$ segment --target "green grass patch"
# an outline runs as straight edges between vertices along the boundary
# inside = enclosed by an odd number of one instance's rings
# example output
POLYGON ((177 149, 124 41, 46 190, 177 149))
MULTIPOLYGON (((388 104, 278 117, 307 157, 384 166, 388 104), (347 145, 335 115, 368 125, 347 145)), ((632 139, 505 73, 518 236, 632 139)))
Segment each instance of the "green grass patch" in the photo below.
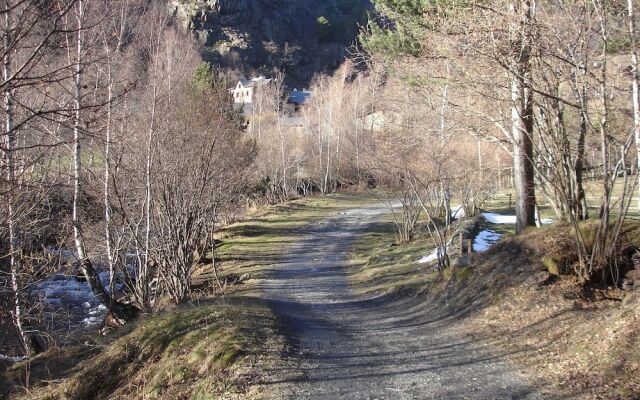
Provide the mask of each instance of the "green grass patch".
MULTIPOLYGON (((216 250, 216 258, 221 278, 248 275, 252 279, 264 279, 270 274, 272 266, 285 254, 289 247, 299 241, 301 228, 342 211, 372 204, 378 201, 368 194, 341 194, 328 196, 304 198, 280 205, 267 207, 250 213, 246 219, 222 229, 217 236, 221 243, 216 250)), ((198 272, 199 280, 213 280, 211 264, 202 267, 198 272)), ((240 285, 233 289, 238 292, 256 294, 252 285, 240 285)))
POLYGON ((458 269, 455 270, 455 274, 457 282, 462 282, 468 279, 471 274, 473 271, 471 267, 469 266, 465 266, 465 267, 458 269))
POLYGON ((412 242, 400 245, 397 241, 396 229, 391 215, 385 215, 381 220, 373 224, 355 240, 351 249, 351 266, 349 270, 350 280, 355 289, 360 293, 377 293, 381 294, 405 291, 417 292, 421 290, 435 279, 437 275, 428 265, 416 263, 419 259, 435 247, 427 232, 420 228, 412 242))

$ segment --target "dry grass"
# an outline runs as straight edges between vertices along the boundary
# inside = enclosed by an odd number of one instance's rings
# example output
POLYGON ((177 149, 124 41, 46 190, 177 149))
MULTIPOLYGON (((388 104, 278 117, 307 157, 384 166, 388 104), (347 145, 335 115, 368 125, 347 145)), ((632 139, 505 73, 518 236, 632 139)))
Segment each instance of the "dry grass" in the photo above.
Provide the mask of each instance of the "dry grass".
POLYGON ((505 290, 500 300, 491 304, 470 320, 475 326, 479 336, 490 337, 492 344, 510 349, 513 361, 527 367, 538 382, 548 385, 560 392, 564 398, 598 399, 637 399, 640 394, 640 338, 636 329, 640 324, 640 303, 637 296, 627 295, 626 300, 622 302, 614 300, 617 293, 609 293, 596 301, 580 299, 575 281, 564 279, 550 287, 537 291, 521 286, 512 287, 505 290))
POLYGON ((7 371, 5 385, 12 398, 49 399, 125 399, 140 398, 153 399, 218 398, 241 399, 253 378, 246 367, 254 364, 256 360, 284 346, 277 333, 277 325, 269 307, 257 300, 237 299, 225 301, 213 301, 201 304, 180 307, 153 317, 145 318, 133 324, 110 343, 80 346, 70 349, 52 350, 37 357, 29 363, 19 363, 7 371), (28 388, 23 384, 28 371, 31 382, 28 388), (60 362, 74 366, 60 369, 60 362), (83 360, 81 354, 88 355, 83 360))
POLYGON ((0 396, 13 398, 64 399, 246 399, 260 397, 259 383, 262 372, 279 363, 286 346, 271 308, 256 296, 255 286, 296 237, 297 230, 307 224, 342 210, 371 202, 370 197, 353 194, 298 200, 285 204, 253 211, 246 220, 225 228, 218 234, 223 243, 216 252, 221 278, 250 274, 251 278, 228 290, 226 298, 211 299, 211 265, 202 266, 198 272, 200 302, 171 309, 155 316, 143 318, 110 337, 97 337, 97 342, 50 350, 27 362, 14 365, 0 379, 0 396))
MULTIPOLYGON (((592 399, 637 399, 640 394, 640 338, 637 328, 640 324, 640 300, 638 294, 629 294, 615 288, 597 288, 585 291, 573 276, 567 275, 549 285, 539 287, 527 280, 544 268, 542 256, 551 256, 570 264, 578 257, 571 251, 571 235, 569 227, 557 224, 532 231, 523 236, 507 239, 485 254, 476 256, 473 265, 473 272, 464 281, 448 282, 441 289, 439 300, 468 313, 474 336, 479 340, 486 340, 494 345, 507 348, 513 361, 529 369, 541 386, 563 398, 592 399)), ((629 223, 625 232, 628 239, 639 239, 640 226, 629 223)))
MULTIPOLYGON (((471 266, 439 274, 424 270, 415 262, 434 245, 421 233, 413 244, 396 246, 392 224, 387 223, 376 226, 354 244, 351 278, 360 291, 398 292, 409 291, 420 294, 425 300, 449 308, 451 312, 468 317, 469 329, 474 339, 507 349, 513 362, 529 370, 542 391, 551 397, 586 399, 639 399, 640 393, 640 294, 630 294, 615 288, 602 287, 585 292, 573 276, 566 275, 549 285, 541 287, 531 283, 531 277, 545 269, 542 259, 546 256, 558 261, 566 274, 570 273, 572 264, 577 262, 570 226, 561 223, 530 230, 523 236, 513 237, 508 226, 491 225, 492 230, 502 229, 504 239, 487 252, 473 255, 471 266)), ((623 227, 622 248, 640 248, 640 224, 631 220, 623 227)), ((509 213, 508 205, 496 200, 487 206, 493 211, 509 213)), ((595 224, 592 220, 583 225, 584 230, 594 229, 595 224)), ((628 261, 628 254, 621 254, 618 261, 623 264, 628 261)))

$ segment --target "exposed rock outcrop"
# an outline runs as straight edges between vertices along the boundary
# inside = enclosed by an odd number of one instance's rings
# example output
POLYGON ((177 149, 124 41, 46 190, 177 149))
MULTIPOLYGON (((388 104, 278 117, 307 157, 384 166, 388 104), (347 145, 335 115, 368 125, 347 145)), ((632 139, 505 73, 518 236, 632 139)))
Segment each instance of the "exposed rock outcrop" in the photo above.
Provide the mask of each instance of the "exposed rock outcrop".
POLYGON ((308 82, 315 73, 330 71, 341 63, 345 54, 345 47, 355 39, 361 22, 370 4, 368 0, 170 0, 168 6, 186 30, 190 31, 201 46, 203 57, 208 61, 247 73, 254 71, 269 74, 276 70, 284 71, 292 83, 303 85, 308 82))

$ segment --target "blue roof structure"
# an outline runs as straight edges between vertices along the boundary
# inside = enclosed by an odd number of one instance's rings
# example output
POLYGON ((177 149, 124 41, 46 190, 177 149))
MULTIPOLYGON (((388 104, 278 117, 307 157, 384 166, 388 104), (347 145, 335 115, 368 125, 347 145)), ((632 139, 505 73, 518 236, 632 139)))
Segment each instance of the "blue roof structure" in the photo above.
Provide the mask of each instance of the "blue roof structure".
POLYGON ((289 93, 288 102, 297 105, 301 105, 305 104, 309 102, 313 95, 313 93, 309 91, 305 90, 299 90, 295 89, 289 93))

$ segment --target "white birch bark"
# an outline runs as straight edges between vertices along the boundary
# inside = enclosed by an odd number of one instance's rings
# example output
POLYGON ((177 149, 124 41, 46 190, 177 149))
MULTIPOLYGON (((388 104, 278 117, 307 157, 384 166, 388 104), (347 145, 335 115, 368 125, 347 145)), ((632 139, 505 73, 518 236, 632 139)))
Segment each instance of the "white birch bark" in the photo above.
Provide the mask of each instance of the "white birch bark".
POLYGON ((82 189, 81 172, 82 155, 81 138, 81 130, 83 101, 82 100, 84 39, 85 33, 84 21, 85 17, 85 0, 78 0, 76 7, 76 18, 77 22, 76 31, 74 78, 74 106, 73 129, 73 183, 74 189, 72 211, 72 217, 74 241, 81 268, 93 292, 101 303, 106 306, 110 305, 109 297, 97 273, 87 255, 83 237, 81 216, 80 215, 80 198, 82 189))
POLYGON ((640 96, 638 61, 635 17, 634 0, 628 0, 629 35, 631 44, 631 61, 633 108, 633 119, 634 123, 633 128, 636 151, 636 160, 638 168, 637 177, 638 181, 638 202, 637 207, 640 211, 640 96))
MULTIPOLYGON (((8 213, 9 255, 11 289, 13 297, 13 322, 19 334, 24 353, 29 357, 31 352, 26 332, 23 323, 23 312, 20 294, 20 288, 18 276, 20 272, 20 265, 18 255, 18 225, 14 201, 14 194, 18 189, 16 178, 15 146, 16 138, 14 123, 14 95, 11 85, 4 85, 5 108, 6 118, 5 122, 6 132, 6 147, 4 160, 6 164, 6 178, 9 185, 8 213)), ((4 49, 9 49, 11 45, 11 34, 12 26, 11 9, 12 5, 5 3, 4 12, 5 33, 4 38, 4 49)), ((12 76, 11 63, 11 55, 8 50, 4 55, 3 66, 3 79, 6 83, 12 76)))

